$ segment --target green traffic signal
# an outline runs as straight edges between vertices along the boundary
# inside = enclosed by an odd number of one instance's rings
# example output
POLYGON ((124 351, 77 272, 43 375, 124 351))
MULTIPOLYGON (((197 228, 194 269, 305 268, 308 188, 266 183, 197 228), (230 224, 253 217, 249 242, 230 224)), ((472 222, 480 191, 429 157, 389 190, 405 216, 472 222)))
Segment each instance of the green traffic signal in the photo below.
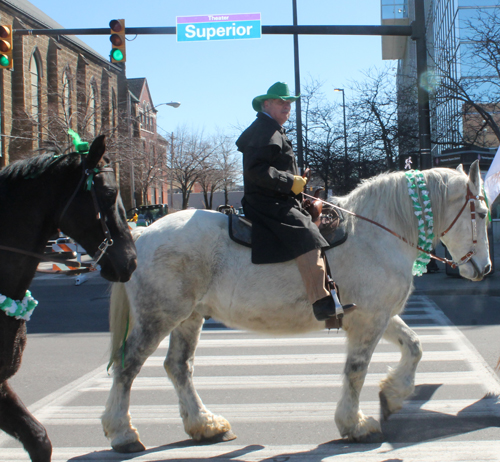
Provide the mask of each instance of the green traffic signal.
POLYGON ((4 55, 1 55, 0 58, 0 66, 7 67, 9 65, 10 61, 8 57, 4 55))
MULTIPOLYGON (((119 49, 113 49, 111 53, 111 58, 117 62, 118 62, 122 61, 124 57, 122 51, 119 49)), ((1 58, 0 61, 1 63, 1 58)))

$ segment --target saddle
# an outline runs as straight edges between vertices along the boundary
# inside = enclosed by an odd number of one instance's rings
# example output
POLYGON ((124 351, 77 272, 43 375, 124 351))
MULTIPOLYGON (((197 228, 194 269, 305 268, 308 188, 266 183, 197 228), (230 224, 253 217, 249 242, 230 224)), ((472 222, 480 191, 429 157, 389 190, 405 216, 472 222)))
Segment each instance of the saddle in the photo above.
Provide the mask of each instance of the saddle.
MULTIPOLYGON (((342 212, 337 210, 329 205, 329 208, 324 207, 322 213, 316 216, 311 214, 313 221, 318 227, 322 235, 329 244, 328 249, 341 245, 347 240, 348 234, 345 228, 344 218, 342 212)), ((251 236, 251 232, 252 222, 247 218, 233 214, 228 215, 228 229, 230 238, 235 242, 239 244, 250 248, 252 247, 251 236)))

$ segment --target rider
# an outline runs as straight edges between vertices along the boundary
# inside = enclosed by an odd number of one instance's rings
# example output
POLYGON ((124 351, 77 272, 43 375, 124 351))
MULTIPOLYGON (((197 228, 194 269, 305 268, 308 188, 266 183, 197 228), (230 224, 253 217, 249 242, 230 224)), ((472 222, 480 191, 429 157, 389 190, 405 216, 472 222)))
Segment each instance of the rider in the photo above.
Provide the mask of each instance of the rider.
POLYGON ((307 181, 299 173, 291 142, 287 137, 283 125, 290 116, 291 106, 300 96, 290 96, 288 85, 282 82, 277 82, 268 89, 266 94, 255 97, 251 103, 258 117, 241 135, 235 143, 243 155, 244 195, 242 202, 245 216, 252 220, 252 263, 257 264, 279 263, 295 259, 316 318, 321 321, 335 316, 335 304, 331 293, 326 287, 326 276, 325 263, 321 249, 329 246, 321 235, 318 228, 312 221, 310 216, 302 207, 302 193, 307 181))

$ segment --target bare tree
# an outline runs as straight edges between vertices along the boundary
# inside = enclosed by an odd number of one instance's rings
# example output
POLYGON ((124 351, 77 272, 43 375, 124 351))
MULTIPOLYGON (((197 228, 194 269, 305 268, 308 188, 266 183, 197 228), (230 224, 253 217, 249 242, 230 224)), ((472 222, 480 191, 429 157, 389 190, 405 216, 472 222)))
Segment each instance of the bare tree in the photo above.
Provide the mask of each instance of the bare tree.
POLYGON ((190 132, 184 127, 177 130, 172 137, 171 156, 167 158, 167 166, 172 176, 182 193, 182 209, 187 209, 190 195, 194 185, 200 177, 204 164, 213 153, 214 149, 206 140, 202 133, 194 132, 190 132))
POLYGON ((204 161, 202 170, 197 181, 201 185, 206 209, 212 209, 213 205, 213 194, 217 191, 223 190, 225 197, 225 205, 228 205, 228 192, 235 183, 236 179, 241 175, 241 169, 240 162, 236 157, 234 139, 219 131, 212 138, 211 143, 213 150, 210 156, 204 161))

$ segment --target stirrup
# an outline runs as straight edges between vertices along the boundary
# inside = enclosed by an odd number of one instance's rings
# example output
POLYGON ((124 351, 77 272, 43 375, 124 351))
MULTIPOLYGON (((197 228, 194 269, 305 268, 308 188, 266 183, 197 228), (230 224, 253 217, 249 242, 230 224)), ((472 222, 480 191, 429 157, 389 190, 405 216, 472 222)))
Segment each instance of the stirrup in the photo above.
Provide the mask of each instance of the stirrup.
POLYGON ((342 305, 339 299, 336 291, 335 288, 330 290, 331 294, 334 301, 335 309, 335 317, 338 319, 342 319, 344 315, 344 312, 356 307, 356 305, 352 303, 350 304, 342 305))

